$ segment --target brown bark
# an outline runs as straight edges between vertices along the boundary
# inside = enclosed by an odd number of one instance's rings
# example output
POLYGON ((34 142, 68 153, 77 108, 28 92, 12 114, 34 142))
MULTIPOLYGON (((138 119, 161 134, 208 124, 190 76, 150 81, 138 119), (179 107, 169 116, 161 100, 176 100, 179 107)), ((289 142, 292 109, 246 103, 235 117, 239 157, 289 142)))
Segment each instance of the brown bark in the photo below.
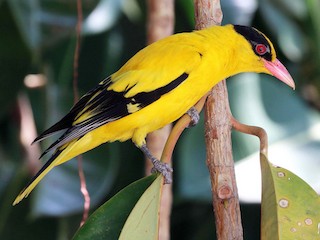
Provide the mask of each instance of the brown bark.
MULTIPOLYGON (((174 25, 174 0, 148 0, 148 15, 147 36, 147 40, 148 44, 154 42, 170 35, 173 33, 174 25)), ((170 239, 170 219, 172 200, 172 184, 167 184, 163 186, 162 191, 160 211, 159 240, 166 240, 170 239)), ((167 126, 150 134, 147 137, 147 145, 152 154, 159 159, 160 159, 164 146, 169 135, 171 130, 171 125, 167 126)), ((146 161, 146 175, 149 175, 152 167, 151 161, 148 158, 146 161)))
POLYGON ((240 132, 247 134, 253 135, 258 137, 260 142, 260 153, 267 157, 268 155, 268 137, 266 132, 263 128, 255 126, 252 126, 240 123, 235 118, 231 117, 231 121, 233 129, 240 132))
POLYGON ((208 98, 205 111, 205 121, 207 153, 207 165, 210 173, 212 190, 213 204, 214 209, 217 235, 217 239, 243 239, 240 209, 236 183, 233 158, 232 154, 231 133, 231 116, 228 101, 227 88, 224 81, 215 86, 208 98))
MULTIPOLYGON (((228 96, 225 81, 222 81, 213 88, 208 97, 205 110, 205 133, 207 152, 207 164, 209 171, 211 180, 213 203, 216 227, 217 238, 229 240, 232 239, 243 239, 243 235, 239 202, 235 177, 234 165, 232 153, 231 132, 232 127, 230 110, 228 100, 228 96)), ((195 8, 196 28, 201 29, 213 25, 221 25, 222 13, 220 5, 220 1, 214 0, 194 0, 195 8)))

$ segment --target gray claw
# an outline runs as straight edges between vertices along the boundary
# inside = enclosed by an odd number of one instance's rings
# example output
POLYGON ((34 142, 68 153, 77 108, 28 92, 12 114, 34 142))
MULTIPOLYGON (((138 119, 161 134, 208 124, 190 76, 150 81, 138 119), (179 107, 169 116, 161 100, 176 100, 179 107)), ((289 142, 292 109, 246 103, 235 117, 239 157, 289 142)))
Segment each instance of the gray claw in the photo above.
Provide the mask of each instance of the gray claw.
POLYGON ((142 145, 140 148, 145 154, 152 162, 153 163, 153 167, 151 170, 152 173, 156 173, 157 172, 161 173, 164 177, 164 182, 165 184, 169 184, 172 183, 172 175, 173 169, 166 163, 160 161, 156 158, 152 156, 151 152, 149 150, 146 145, 142 145))
POLYGON ((164 163, 160 161, 157 159, 153 159, 153 161, 152 161, 154 166, 151 171, 153 173, 159 172, 160 173, 164 176, 164 183, 167 184, 171 184, 172 182, 172 175, 173 169, 166 163, 164 163))
POLYGON ((191 119, 191 121, 188 127, 189 128, 194 126, 198 124, 196 123, 198 123, 200 118, 199 113, 195 107, 191 107, 187 112, 188 116, 189 115, 191 119))

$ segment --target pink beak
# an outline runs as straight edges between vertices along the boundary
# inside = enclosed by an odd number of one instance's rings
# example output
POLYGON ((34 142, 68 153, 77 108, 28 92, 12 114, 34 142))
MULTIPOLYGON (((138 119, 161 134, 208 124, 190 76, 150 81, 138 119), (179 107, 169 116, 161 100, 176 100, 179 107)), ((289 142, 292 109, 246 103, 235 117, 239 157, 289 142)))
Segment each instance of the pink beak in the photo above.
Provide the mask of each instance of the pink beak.
POLYGON ((277 59, 276 58, 273 62, 262 59, 264 63, 264 66, 268 69, 271 74, 272 75, 280 80, 292 88, 295 89, 295 85, 294 81, 289 73, 283 64, 277 59))

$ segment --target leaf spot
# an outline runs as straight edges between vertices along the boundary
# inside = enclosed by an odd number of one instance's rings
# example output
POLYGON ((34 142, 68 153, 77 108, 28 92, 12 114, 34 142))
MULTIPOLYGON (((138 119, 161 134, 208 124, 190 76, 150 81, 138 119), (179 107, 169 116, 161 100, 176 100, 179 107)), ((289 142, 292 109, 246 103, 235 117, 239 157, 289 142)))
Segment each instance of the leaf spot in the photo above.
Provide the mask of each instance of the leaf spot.
POLYGON ((280 199, 279 204, 280 207, 283 208, 287 208, 289 205, 289 201, 286 199, 280 199))
POLYGON ((297 229, 293 227, 289 230, 292 232, 296 232, 297 230, 297 229))
POLYGON ((308 218, 306 219, 304 220, 306 221, 304 221, 306 225, 312 225, 313 221, 312 223, 312 219, 308 218))
POLYGON ((279 172, 277 173, 278 177, 282 177, 281 178, 285 176, 285 173, 283 172, 279 172))

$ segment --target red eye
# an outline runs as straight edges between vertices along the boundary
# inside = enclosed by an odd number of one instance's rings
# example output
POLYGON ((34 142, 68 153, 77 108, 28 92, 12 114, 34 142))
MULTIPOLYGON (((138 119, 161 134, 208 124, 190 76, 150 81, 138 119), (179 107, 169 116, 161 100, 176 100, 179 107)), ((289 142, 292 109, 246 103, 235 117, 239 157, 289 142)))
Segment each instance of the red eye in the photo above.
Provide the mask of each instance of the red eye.
POLYGON ((258 55, 264 55, 267 51, 267 47, 265 45, 261 44, 257 44, 255 47, 255 50, 258 55))

